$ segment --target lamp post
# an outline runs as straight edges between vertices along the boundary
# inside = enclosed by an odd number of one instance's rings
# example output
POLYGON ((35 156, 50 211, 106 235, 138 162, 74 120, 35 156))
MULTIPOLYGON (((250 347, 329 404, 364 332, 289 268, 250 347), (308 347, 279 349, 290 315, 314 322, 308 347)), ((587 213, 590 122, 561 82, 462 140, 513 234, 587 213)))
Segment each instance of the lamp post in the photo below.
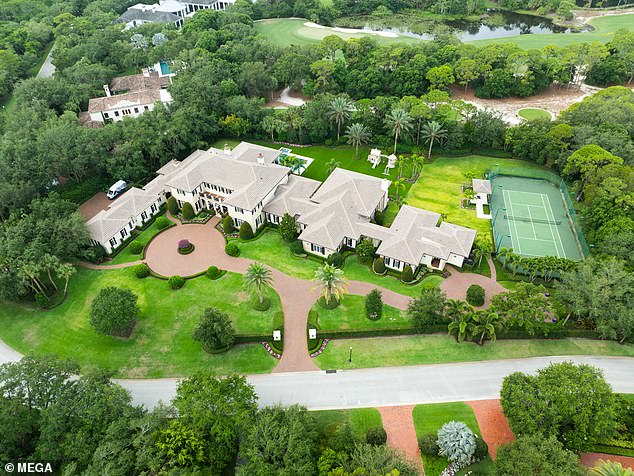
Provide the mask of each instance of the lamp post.
POLYGON ((350 346, 349 349, 349 363, 353 362, 352 361, 352 346, 350 346))

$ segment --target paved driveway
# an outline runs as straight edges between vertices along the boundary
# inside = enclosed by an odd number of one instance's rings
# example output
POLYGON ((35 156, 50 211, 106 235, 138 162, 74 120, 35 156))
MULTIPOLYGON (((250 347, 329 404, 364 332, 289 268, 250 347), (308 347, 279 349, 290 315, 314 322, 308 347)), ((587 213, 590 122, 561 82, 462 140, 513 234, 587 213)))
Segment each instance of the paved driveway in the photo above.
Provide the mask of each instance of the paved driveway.
POLYGON ((101 211, 106 209, 118 199, 118 197, 113 200, 108 199, 104 192, 99 192, 85 202, 80 205, 79 210, 83 217, 88 221, 96 215, 101 211))

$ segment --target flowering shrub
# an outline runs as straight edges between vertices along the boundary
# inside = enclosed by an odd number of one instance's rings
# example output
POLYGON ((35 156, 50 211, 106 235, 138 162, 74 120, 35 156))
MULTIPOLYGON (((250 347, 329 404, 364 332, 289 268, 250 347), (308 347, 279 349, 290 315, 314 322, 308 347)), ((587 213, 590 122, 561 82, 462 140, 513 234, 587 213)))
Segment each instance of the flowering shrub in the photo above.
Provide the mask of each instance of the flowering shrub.
POLYGON ((178 248, 182 250, 188 249, 191 245, 191 244, 188 239, 183 239, 178 242, 178 248))

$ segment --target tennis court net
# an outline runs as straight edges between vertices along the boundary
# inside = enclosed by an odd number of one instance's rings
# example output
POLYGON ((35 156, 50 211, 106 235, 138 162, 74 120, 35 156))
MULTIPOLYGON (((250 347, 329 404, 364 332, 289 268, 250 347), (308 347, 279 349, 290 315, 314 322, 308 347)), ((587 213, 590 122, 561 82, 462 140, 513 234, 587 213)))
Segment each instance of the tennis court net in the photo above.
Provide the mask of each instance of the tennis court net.
POLYGON ((562 223, 561 220, 535 219, 537 218, 520 217, 506 214, 508 215, 503 216, 510 221, 517 221, 531 223, 548 224, 555 225, 559 225, 562 223))

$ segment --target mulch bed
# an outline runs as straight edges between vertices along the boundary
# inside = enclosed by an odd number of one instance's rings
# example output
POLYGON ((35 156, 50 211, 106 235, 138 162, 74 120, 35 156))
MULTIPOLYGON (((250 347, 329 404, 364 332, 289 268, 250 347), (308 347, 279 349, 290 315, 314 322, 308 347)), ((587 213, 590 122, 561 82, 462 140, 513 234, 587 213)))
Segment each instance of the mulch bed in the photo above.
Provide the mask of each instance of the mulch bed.
POLYGON ((582 453, 580 457, 582 464, 588 467, 592 467, 595 466, 598 460, 614 461, 622 464, 623 468, 629 468, 634 469, 634 457, 628 457, 624 456, 612 455, 600 453, 582 453))
POLYGON ((503 413, 499 399, 491 400, 471 401, 465 402, 473 409, 483 438, 488 445, 489 449, 489 453, 493 459, 495 459, 498 447, 513 442, 515 438, 513 433, 510 428, 507 420, 503 413))

